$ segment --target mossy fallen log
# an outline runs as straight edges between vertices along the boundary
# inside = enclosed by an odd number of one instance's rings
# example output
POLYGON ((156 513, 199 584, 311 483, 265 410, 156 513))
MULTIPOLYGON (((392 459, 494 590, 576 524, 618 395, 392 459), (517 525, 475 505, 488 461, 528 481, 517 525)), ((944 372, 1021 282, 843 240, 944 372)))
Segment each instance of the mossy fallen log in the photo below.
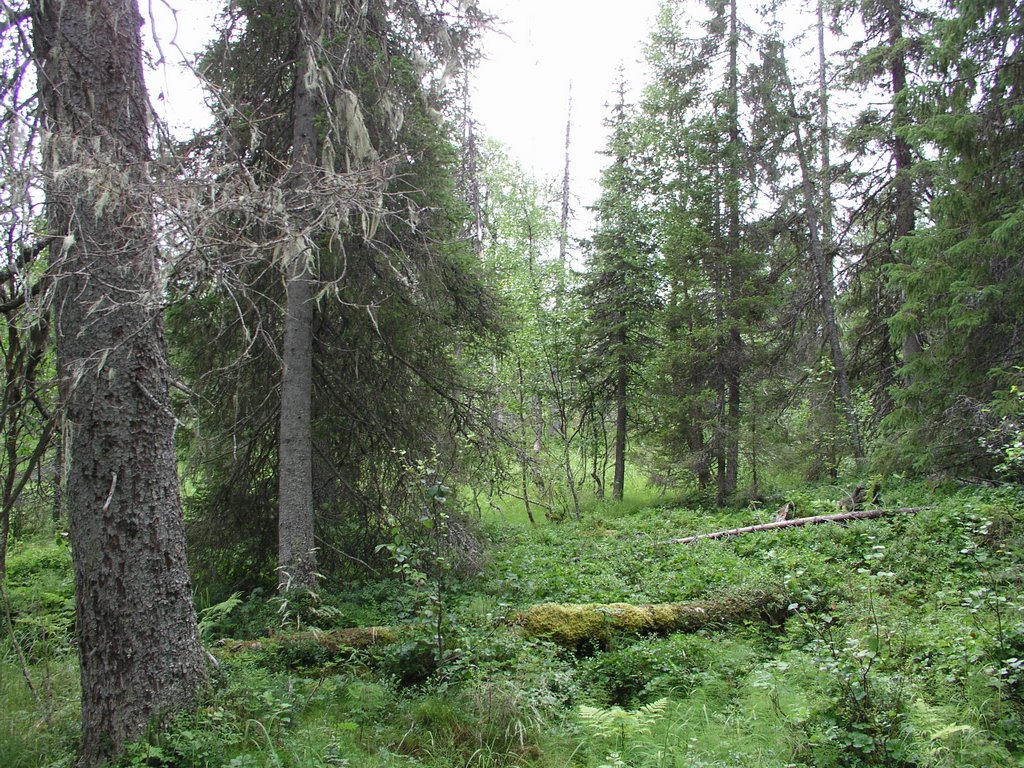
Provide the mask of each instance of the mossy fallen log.
POLYGON ((624 603, 598 604, 567 604, 551 603, 536 605, 520 613, 515 621, 528 636, 546 639, 567 648, 579 648, 589 643, 602 647, 615 634, 666 634, 674 632, 693 632, 701 629, 726 625, 746 620, 756 620, 780 623, 784 618, 787 605, 791 602, 782 590, 747 590, 689 602, 636 605, 624 603))
POLYGON ((862 510, 841 513, 780 520, 773 522, 724 530, 669 540, 669 543, 680 544, 686 544, 701 540, 710 540, 756 532, 813 524, 875 518, 886 515, 903 513, 912 514, 920 511, 926 507, 908 507, 904 508, 862 510))
POLYGON ((306 631, 278 634, 255 640, 244 640, 224 639, 217 642, 218 646, 232 653, 248 650, 266 651, 286 647, 293 647, 314 644, 331 653, 360 649, 397 642, 403 633, 403 628, 373 626, 375 627, 357 627, 338 629, 327 631, 306 631))
MULTIPOLYGON (((548 640, 566 648, 579 649, 588 645, 603 647, 616 634, 668 634, 674 632, 692 632, 705 628, 713 628, 747 620, 766 621, 777 624, 784 620, 787 606, 791 601, 783 590, 755 589, 728 593, 714 597, 688 602, 635 605, 626 603, 594 604, 572 604, 548 603, 535 605, 515 615, 510 622, 529 637, 548 640)), ((272 651, 302 655, 303 650, 316 646, 328 655, 393 643, 408 635, 409 627, 356 627, 327 631, 309 631, 278 634, 256 640, 220 640, 217 645, 229 653, 251 651, 272 651)))

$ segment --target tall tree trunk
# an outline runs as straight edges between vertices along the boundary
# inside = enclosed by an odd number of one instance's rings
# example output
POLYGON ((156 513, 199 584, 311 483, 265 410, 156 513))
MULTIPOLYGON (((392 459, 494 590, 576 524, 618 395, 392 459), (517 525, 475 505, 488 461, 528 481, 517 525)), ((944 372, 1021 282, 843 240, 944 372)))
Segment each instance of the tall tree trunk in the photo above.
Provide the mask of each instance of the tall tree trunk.
POLYGON ((742 365, 743 343, 737 324, 739 320, 735 315, 735 306, 739 301, 742 288, 741 261, 740 163, 741 137, 739 119, 739 37, 737 0, 729 0, 729 47, 728 96, 728 140, 727 157, 729 176, 726 183, 727 243, 729 258, 728 285, 730 308, 726 383, 728 400, 724 435, 726 439, 724 485, 724 496, 734 494, 737 486, 741 413, 741 397, 740 382, 742 365))
MULTIPOLYGON (((728 404, 726 418, 727 453, 726 459, 725 490, 726 495, 732 495, 736 491, 738 483, 739 451, 741 424, 741 393, 739 375, 739 366, 736 362, 727 381, 728 404)), ((739 354, 742 347, 739 331, 733 329, 730 334, 730 347, 733 355, 739 354)))
POLYGON ((148 105, 142 73, 141 17, 133 0, 38 0, 32 4, 34 36, 47 139, 44 149, 48 226, 60 245, 51 245, 50 260, 57 274, 55 326, 61 392, 70 444, 68 504, 76 593, 76 628, 81 669, 82 723, 81 766, 94 766, 117 754, 126 742, 141 736, 153 717, 193 705, 205 674, 187 570, 174 440, 175 419, 169 408, 168 372, 161 319, 161 294, 148 169, 148 105))
POLYGON ((312 342, 313 302, 313 280, 304 262, 304 251, 297 246, 289 256, 291 260, 286 288, 286 311, 284 325, 279 442, 279 514, 278 535, 279 584, 282 589, 314 587, 316 579, 316 558, 314 534, 315 521, 312 486, 312 437, 311 433, 313 353, 312 342))
MULTIPOLYGON (((824 13, 825 0, 818 0, 816 4, 816 22, 818 61, 818 99, 819 145, 818 196, 821 214, 820 219, 822 247, 824 259, 824 280, 827 285, 834 285, 834 261, 835 251, 833 213, 834 209, 831 180, 832 174, 830 155, 831 139, 831 128, 829 108, 828 63, 825 40, 826 32, 824 13)), ((814 442, 819 445, 818 458, 821 466, 815 467, 814 476, 823 474, 834 478, 838 470, 838 448, 835 428, 839 418, 836 402, 830 388, 823 393, 818 387, 811 387, 809 402, 815 429, 821 437, 814 442)), ((819 364, 823 350, 820 344, 810 345, 808 366, 814 368, 819 364)))
MULTIPOLYGON (((724 254, 715 253, 712 257, 711 273, 715 300, 716 360, 714 383, 715 399, 715 417, 713 434, 711 438, 713 454, 715 461, 716 503, 720 508, 726 505, 729 493, 727 485, 727 456, 726 421, 727 383, 729 362, 728 349, 726 342, 727 301, 725 296, 724 263, 724 254)), ((713 242, 721 243, 720 215, 715 216, 713 242)), ((720 210, 721 201, 717 200, 717 206, 720 210)), ((723 180, 723 185, 729 182, 723 180)))
POLYGON ((818 0, 816 5, 818 52, 818 99, 820 130, 819 139, 820 162, 819 167, 819 184, 821 196, 821 213, 822 235, 830 280, 832 279, 833 267, 832 263, 834 243, 833 204, 831 179, 832 173, 830 155, 831 132, 829 108, 828 71, 825 43, 824 0, 818 0))
POLYGON ((691 424, 686 427, 686 435, 687 445, 694 460, 699 489, 703 490, 709 487, 711 483, 711 477, 703 431, 698 422, 699 415, 694 413, 691 424))
POLYGON ((716 505, 723 508, 728 500, 729 493, 727 483, 727 455, 725 434, 726 390, 726 380, 721 374, 716 383, 716 417, 715 430, 713 438, 713 447, 716 465, 716 505))
MULTIPOLYGON (((300 231, 293 233, 284 255, 286 272, 286 302, 284 328, 279 443, 279 584, 282 589, 314 587, 316 579, 315 520, 312 481, 312 405, 314 292, 315 284, 313 243, 309 240, 300 215, 294 225, 300 231)), ((293 95, 292 156, 288 184, 297 201, 314 182, 318 150, 316 119, 319 109, 316 79, 316 48, 322 29, 320 10, 307 0, 298 0, 300 39, 293 95)))
POLYGON ((622 501, 624 494, 627 435, 627 404, 628 382, 628 364, 623 351, 626 341, 626 333, 624 328, 619 329, 617 343, 619 347, 615 389, 615 399, 616 413, 614 443, 614 474, 612 496, 613 500, 622 501))
MULTIPOLYGON (((522 498, 527 516, 532 526, 536 527, 536 521, 532 509, 532 505, 530 497, 530 463, 532 458, 525 447, 517 447, 520 463, 520 475, 522 498)), ((516 360, 518 381, 518 411, 517 415, 520 429, 525 430, 528 424, 527 413, 527 395, 525 383, 526 379, 521 357, 516 360)))
POLYGON ((464 68, 462 74, 463 99, 462 112, 463 167, 462 172, 462 190, 469 204, 472 217, 470 239, 473 244, 474 252, 479 259, 483 259, 485 226, 483 198, 479 176, 479 149, 476 131, 476 125, 471 109, 470 68, 464 68))
POLYGON ((573 507, 573 515, 576 520, 581 519, 581 509, 577 483, 571 455, 571 443, 570 436, 568 432, 568 414, 566 409, 562 409, 563 427, 563 433, 562 437, 563 447, 563 466, 566 479, 566 483, 570 491, 573 507))
POLYGON ((604 412, 596 413, 592 411, 589 416, 593 435, 591 459, 591 476, 594 481, 594 487, 595 497, 599 500, 605 499, 605 483, 608 455, 608 445, 605 416, 604 412))
MULTIPOLYGON (((911 148, 901 131, 911 123, 906 97, 907 79, 906 56, 903 47, 902 3, 897 1, 886 6, 889 17, 890 72, 892 101, 892 140, 895 177, 893 182, 894 212, 892 239, 892 249, 898 240, 910 234, 915 229, 915 204, 912 181, 910 174, 913 163, 911 148)), ((902 341, 903 364, 907 363, 922 350, 920 339, 916 333, 908 333, 902 341)))
POLYGON ((834 305, 834 287, 830 276, 820 235, 820 221, 815 200, 814 184, 806 150, 799 124, 795 118, 797 114, 793 87, 788 75, 783 55, 780 50, 788 97, 788 104, 792 121, 792 132, 795 142, 801 176, 801 186, 811 254, 812 266, 819 298, 823 323, 846 421, 850 431, 855 457, 859 460, 864 459, 864 453, 837 322, 834 305))

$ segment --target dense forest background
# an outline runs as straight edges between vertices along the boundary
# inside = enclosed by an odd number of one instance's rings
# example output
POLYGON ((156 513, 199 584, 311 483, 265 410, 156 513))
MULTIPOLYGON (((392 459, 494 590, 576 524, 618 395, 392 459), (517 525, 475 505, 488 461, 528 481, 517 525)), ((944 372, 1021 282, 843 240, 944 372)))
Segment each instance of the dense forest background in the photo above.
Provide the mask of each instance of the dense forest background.
MULTIPOLYGON (((4 595, 3 693, 39 722, 11 718, 0 765, 46 765, 20 738, 45 731, 68 765, 119 759, 150 765, 346 764, 346 755, 282 758, 277 750, 296 704, 267 678, 267 712, 237 721, 246 745, 258 722, 272 748, 258 758, 241 746, 201 759, 163 751, 152 724, 170 711, 194 711, 219 672, 204 669, 212 637, 245 636, 288 668, 342 669, 353 705, 456 681, 471 655, 458 623, 485 625, 476 589, 521 608, 550 599, 580 603, 726 601, 718 616, 778 624, 787 609, 815 639, 819 662, 838 676, 838 709, 785 715, 808 737, 772 764, 964 765, 946 737, 976 737, 993 760, 1020 759, 1020 606, 1014 592, 1024 448, 1024 8, 995 0, 827 2, 798 6, 664 0, 644 48, 648 81, 608 83, 608 142, 599 198, 584 218, 573 195, 572 120, 568 103, 563 177, 538 181, 475 124, 470 86, 483 35, 497 21, 473 0, 232 0, 224 4, 213 41, 195 64, 214 121, 182 139, 153 123, 145 92, 139 8, 132 2, 5 2, 0 49, 3 159, 0 353, 3 357, 0 469, 0 581, 4 595), (574 546, 600 530, 691 532, 864 507, 910 509, 908 570, 967 556, 978 568, 954 586, 928 582, 906 587, 939 610, 944 589, 990 639, 992 699, 964 697, 997 713, 970 718, 881 682, 834 633, 843 590, 827 562, 865 569, 866 598, 845 618, 880 641, 881 557, 901 533, 791 534, 767 574, 702 548, 701 585, 581 586, 563 572, 625 555, 574 546), (416 638, 361 663, 392 681, 369 683, 312 638, 267 652, 258 635, 314 628, 418 626, 416 638), (54 678, 75 678, 74 649, 82 666, 80 712, 53 703, 54 678), (914 701, 924 702, 934 738, 902 741, 914 701), (79 758, 59 727, 83 728, 79 758), (945 483, 976 488, 960 498, 945 483), (577 219, 594 222, 581 239, 577 219)), ((760 641, 735 640, 736 669, 705 648, 614 651, 605 635, 566 638, 562 628, 532 641, 546 701, 509 700, 532 724, 506 722, 504 761, 555 760, 528 737, 560 703, 584 701, 573 726, 616 745, 578 758, 601 766, 663 765, 644 749, 671 702, 624 680, 657 655, 694 652, 750 685, 756 671, 779 718, 785 696, 750 659, 780 657, 760 641), (565 644, 579 654, 586 638, 588 673, 559 692, 565 644)), ((364 719, 346 710, 342 730, 363 733, 364 719)))

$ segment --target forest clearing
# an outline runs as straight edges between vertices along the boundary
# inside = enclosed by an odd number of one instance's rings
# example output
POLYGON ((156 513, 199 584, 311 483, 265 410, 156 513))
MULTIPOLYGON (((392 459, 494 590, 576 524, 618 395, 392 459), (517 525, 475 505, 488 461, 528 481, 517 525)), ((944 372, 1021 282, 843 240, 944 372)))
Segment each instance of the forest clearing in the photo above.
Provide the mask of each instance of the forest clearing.
MULTIPOLYGON (((541 124, 541 90, 565 80, 565 123, 550 138, 564 164, 540 179, 476 117, 490 45, 503 31, 494 0, 117 0, 0 0, 0 362, 0 768, 202 767, 498 768, 911 767, 1024 765, 1024 5, 992 0, 661 1, 617 76, 603 85, 603 124, 559 71, 521 104, 516 122, 541 124), (574 143, 602 123, 598 191, 586 198, 574 143), (190 86, 194 104, 173 96, 172 80, 190 86), (195 51, 181 45, 202 24, 195 51)), ((563 40, 598 48, 635 8, 585 3, 563 40)))

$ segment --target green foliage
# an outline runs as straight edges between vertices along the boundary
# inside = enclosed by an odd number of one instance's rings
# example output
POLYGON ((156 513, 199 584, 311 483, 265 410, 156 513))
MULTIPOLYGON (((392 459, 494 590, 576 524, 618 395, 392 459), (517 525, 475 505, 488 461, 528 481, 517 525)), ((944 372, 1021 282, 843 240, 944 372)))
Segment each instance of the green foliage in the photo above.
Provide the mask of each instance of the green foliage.
POLYGON ((9 554, 6 576, 0 587, 0 766, 7 768, 41 765, 70 766, 78 736, 78 672, 74 649, 74 599, 70 550, 63 538, 22 538, 14 543, 9 554))
POLYGON ((809 649, 829 678, 828 689, 834 697, 830 703, 816 713, 805 726, 815 739, 827 750, 835 753, 840 765, 868 765, 905 766, 914 765, 907 755, 907 683, 902 670, 886 670, 879 662, 885 646, 891 646, 894 639, 885 636, 879 624, 869 628, 869 636, 855 635, 841 641, 834 632, 835 617, 824 615, 816 627, 820 640, 809 649))
POLYGON ((9 610, 16 644, 31 661, 38 661, 73 652, 75 618, 74 591, 70 549, 63 537, 40 541, 29 539, 16 542, 9 553, 6 576, 0 588, 3 592, 3 610, 9 610))
POLYGON ((616 706, 632 706, 668 696, 676 700, 686 698, 702 686, 714 680, 737 681, 750 671, 753 659, 752 649, 744 640, 710 639, 703 635, 676 634, 663 638, 643 639, 613 648, 582 661, 580 667, 592 696, 616 706))
POLYGON ((610 747, 608 762, 614 764, 618 761, 634 747, 634 742, 650 735, 654 724, 665 715, 670 703, 667 698, 662 698, 633 710, 626 710, 618 706, 613 706, 607 709, 585 705, 578 706, 578 718, 583 729, 610 747))
POLYGON ((225 627, 227 618, 232 611, 242 603, 241 593, 236 592, 224 601, 201 610, 198 625, 200 636, 203 640, 209 640, 215 633, 222 634, 225 627))
MULTIPOLYGON (((314 46, 320 71, 335 97, 323 99, 318 108, 321 176, 367 168, 364 155, 388 159, 371 171, 382 179, 377 211, 354 204, 313 233, 317 280, 312 432, 319 571, 340 580, 359 578, 388 563, 375 550, 396 522, 415 529, 417 499, 409 496, 398 448, 423 457, 436 448, 451 465, 479 413, 471 406, 470 374, 459 362, 456 351, 488 343, 498 332, 493 298, 465 233, 469 212, 457 189, 458 155, 452 130, 434 117, 447 106, 443 87, 430 88, 417 71, 421 61, 436 65, 442 56, 471 54, 476 31, 470 10, 455 20, 413 1, 391 10, 375 0, 360 14, 349 14, 338 6, 324 16, 324 39, 314 46), (340 105, 356 100, 360 131, 342 120, 340 105)), ((192 492, 188 500, 190 554, 196 583, 217 602, 237 590, 270 589, 276 583, 277 429, 284 274, 275 253, 275 237, 258 217, 224 215, 209 223, 225 235, 197 256, 210 270, 175 282, 168 327, 174 361, 193 390, 182 442, 192 492)), ((261 0, 229 4, 230 19, 204 57, 204 74, 232 105, 231 116, 197 141, 202 162, 236 164, 241 146, 246 170, 264 200, 280 194, 280 161, 291 153, 294 49, 298 35, 292 10, 261 0)))
MULTIPOLYGON (((434 768, 481 766, 664 768, 674 765, 750 768, 888 766, 997 768, 1017 761, 1024 752, 1024 700, 1020 659, 1024 657, 1024 607, 1019 596, 1024 546, 1024 501, 1019 488, 939 488, 890 481, 885 492, 890 504, 924 506, 920 513, 830 526, 811 526, 688 545, 668 544, 668 537, 764 520, 771 512, 604 505, 590 512, 585 525, 571 521, 535 528, 488 524, 491 564, 483 576, 468 582, 446 573, 443 675, 438 673, 434 616, 396 643, 340 653, 328 651, 312 631, 302 643, 211 647, 219 661, 206 698, 196 710, 150 731, 121 761, 127 766, 339 766, 383 768, 416 762, 434 768), (546 642, 524 638, 508 619, 534 602, 685 600, 768 583, 785 583, 795 602, 779 627, 760 622, 661 636, 611 635, 607 646, 570 653, 546 642)), ((74 659, 57 645, 40 645, 28 670, 37 694, 26 686, 20 664, 7 638, 0 647, 0 766, 72 765, 75 727, 74 659)), ((309 610, 332 605, 348 623, 395 625, 413 620, 432 595, 429 548, 410 551, 408 563, 427 576, 421 591, 410 573, 411 599, 398 599, 395 579, 335 594, 326 588, 302 605, 302 627, 318 619, 309 610)), ((257 638, 282 629, 276 601, 259 592, 206 609, 208 636, 245 635, 257 638)), ((65 547, 49 542, 20 542, 12 554, 13 590, 69 574, 65 547)), ((790 493, 800 513, 814 513, 834 503, 838 488, 807 488, 790 493)), ((436 482, 425 472, 414 477, 423 487, 423 512, 429 511, 436 482)), ((17 616, 32 603, 19 591, 17 616)))
MULTIPOLYGON (((994 468, 1002 477, 1011 482, 1024 482, 1024 387, 1014 383, 1006 393, 997 396, 991 410, 998 420, 982 439, 982 445, 993 458, 999 461, 994 468)), ((1024 373, 1024 369, 1016 368, 1015 377, 1024 373)))
POLYGON ((280 628, 284 630, 301 631, 305 629, 317 630, 348 626, 344 610, 329 602, 325 602, 318 591, 310 589, 291 589, 270 599, 270 603, 276 611, 280 628))
POLYGON ((1024 302, 1024 281, 1021 277, 1020 245, 1024 234, 1024 191, 1018 165, 1023 141, 1019 127, 1019 73, 1023 56, 1020 17, 997 2, 951 1, 946 15, 934 23, 927 46, 934 78, 920 88, 915 100, 920 125, 913 134, 937 158, 928 171, 935 176, 935 194, 931 196, 927 226, 922 226, 903 244, 907 262, 893 267, 888 279, 906 298, 889 324, 895 335, 919 334, 924 349, 904 362, 905 387, 897 393, 898 410, 889 421, 889 430, 900 441, 890 460, 916 469, 966 466, 978 473, 991 474, 996 464, 979 442, 1000 425, 996 403, 1005 398, 1022 355, 1020 308, 1024 302))

